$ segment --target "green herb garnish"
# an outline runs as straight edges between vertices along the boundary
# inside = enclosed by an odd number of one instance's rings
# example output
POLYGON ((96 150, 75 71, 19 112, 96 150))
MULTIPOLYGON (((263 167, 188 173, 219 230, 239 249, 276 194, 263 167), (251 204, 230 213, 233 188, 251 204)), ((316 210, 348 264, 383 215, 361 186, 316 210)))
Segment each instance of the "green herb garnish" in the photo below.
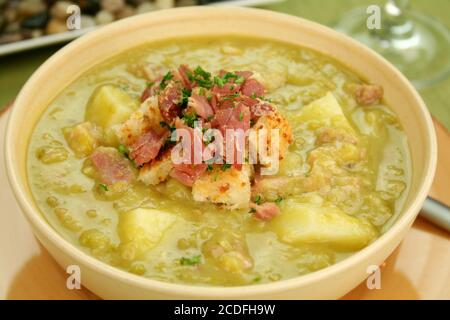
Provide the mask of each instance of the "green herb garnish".
POLYGON ((211 78, 211 74, 203 69, 199 66, 192 72, 194 73, 188 72, 187 75, 190 81, 195 82, 201 87, 210 88, 211 88, 212 84, 211 78))
POLYGON ((165 89, 167 85, 167 82, 173 79, 173 75, 170 70, 169 72, 167 72, 163 78, 160 83, 160 87, 161 89, 165 89))
POLYGON ((214 79, 214 84, 215 84, 221 88, 223 87, 225 83, 223 79, 217 76, 215 76, 214 79))
POLYGON ((185 88, 183 88, 182 91, 182 99, 180 105, 183 109, 184 108, 188 105, 189 98, 191 95, 191 91, 185 88))
POLYGON ((209 171, 213 171, 213 165, 212 164, 208 164, 207 169, 205 170, 209 171))
POLYGON ((227 163, 224 163, 221 168, 222 171, 226 171, 227 169, 231 168, 232 165, 227 163))
POLYGON ((256 209, 255 208, 251 208, 249 212, 250 213, 255 213, 256 211, 256 209))
POLYGON ((239 121, 243 121, 244 115, 244 113, 242 112, 240 112, 239 117, 239 121))
POLYGON ((197 121, 198 117, 196 113, 195 112, 190 114, 188 113, 184 113, 182 119, 188 127, 194 128, 195 122, 197 121))
POLYGON ((190 258, 184 257, 183 256, 180 260, 180 264, 184 266, 189 266, 196 265, 200 263, 201 263, 201 255, 197 255, 190 258))
POLYGON ((99 184, 99 187, 105 191, 108 191, 108 186, 105 184, 99 184))
POLYGON ((283 199, 281 196, 278 196, 278 197, 275 201, 276 204, 279 205, 283 199))
POLYGON ((258 194, 254 201, 254 203, 257 203, 255 204, 260 205, 262 202, 262 197, 259 195, 258 194))
POLYGON ((118 147, 118 151, 125 156, 128 157, 128 151, 126 147, 124 146, 126 145, 120 144, 118 147))

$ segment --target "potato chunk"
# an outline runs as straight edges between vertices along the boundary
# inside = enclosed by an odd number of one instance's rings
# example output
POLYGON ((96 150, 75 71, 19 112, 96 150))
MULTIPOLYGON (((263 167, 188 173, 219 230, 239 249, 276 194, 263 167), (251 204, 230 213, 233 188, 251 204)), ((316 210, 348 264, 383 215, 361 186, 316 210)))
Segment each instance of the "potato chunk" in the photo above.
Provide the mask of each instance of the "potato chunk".
POLYGON ((99 128, 94 125, 90 122, 85 122, 76 125, 72 127, 63 128, 63 133, 66 140, 69 146, 75 153, 76 157, 81 158, 85 157, 91 154, 100 144, 102 138, 102 134, 99 128))
POLYGON ((217 168, 212 171, 206 172, 195 181, 191 191, 195 201, 209 202, 226 205, 229 209, 243 208, 247 208, 249 204, 251 191, 250 181, 251 167, 245 163, 240 171, 233 167, 224 170, 217 168))
POLYGON ((176 217, 169 213, 154 209, 139 208, 126 212, 120 213, 118 226, 117 228, 119 237, 121 241, 121 246, 122 258, 129 260, 140 259, 149 250, 156 246, 162 238, 167 230, 175 223, 176 217))
POLYGON ((330 127, 339 128, 343 129, 348 132, 354 132, 354 130, 343 112, 341 107, 336 99, 333 94, 330 92, 323 97, 319 99, 314 101, 301 109, 297 116, 297 120, 301 122, 313 122, 318 124, 318 127, 330 127))
POLYGON ((128 119, 131 113, 138 108, 139 105, 137 101, 133 99, 127 94, 118 88, 112 85, 103 85, 96 89, 91 96, 87 104, 85 112, 85 120, 92 122, 100 126, 105 130, 108 142, 115 138, 115 136, 112 131, 112 126, 123 122, 128 119))
POLYGON ((284 206, 284 212, 273 220, 273 225, 277 234, 281 241, 291 244, 325 244, 337 249, 347 251, 352 251, 360 249, 366 246, 377 236, 377 232, 372 225, 356 218, 346 214, 338 208, 330 205, 302 204, 292 201, 288 201, 284 206))

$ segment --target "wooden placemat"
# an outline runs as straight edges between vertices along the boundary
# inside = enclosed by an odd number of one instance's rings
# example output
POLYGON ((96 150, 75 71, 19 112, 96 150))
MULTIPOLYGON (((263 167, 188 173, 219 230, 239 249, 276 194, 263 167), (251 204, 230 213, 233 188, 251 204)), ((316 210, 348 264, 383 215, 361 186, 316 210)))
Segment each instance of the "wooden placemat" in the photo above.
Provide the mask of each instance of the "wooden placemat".
MULTIPOLYGON (((66 285, 66 273, 60 268, 49 254, 37 241, 19 209, 9 188, 4 170, 3 156, 0 156, 0 203, 2 204, 0 212, 0 251, 2 255, 0 262, 0 299, 99 299, 86 288, 79 290, 67 290, 66 285)), ((381 267, 381 289, 369 290, 364 282, 344 297, 344 299, 450 299, 450 235, 419 217, 402 243, 386 261, 381 267)), ((442 126, 436 122, 436 127, 440 148, 438 169, 433 187, 430 194, 442 202, 450 205, 450 136, 448 131, 442 126)), ((8 112, 0 116, 0 135, 3 136, 8 112)), ((0 139, 0 150, 3 150, 3 139, 0 139)))

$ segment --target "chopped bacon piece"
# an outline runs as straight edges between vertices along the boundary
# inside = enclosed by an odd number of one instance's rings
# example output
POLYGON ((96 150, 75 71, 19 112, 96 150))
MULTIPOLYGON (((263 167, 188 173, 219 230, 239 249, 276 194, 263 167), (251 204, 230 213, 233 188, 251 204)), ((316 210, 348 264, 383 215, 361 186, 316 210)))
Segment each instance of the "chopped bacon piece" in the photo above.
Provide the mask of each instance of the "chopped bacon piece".
POLYGON ((155 80, 151 85, 147 86, 145 90, 142 93, 140 99, 141 102, 143 102, 149 98, 150 96, 154 96, 157 92, 160 86, 160 84, 162 77, 160 76, 155 79, 155 80))
POLYGON ((181 109, 179 105, 182 99, 182 86, 180 82, 170 81, 164 89, 160 93, 158 103, 159 101, 159 106, 161 113, 163 117, 166 121, 171 122, 181 113, 181 109))
POLYGON ((115 148, 107 147, 99 147, 91 154, 90 159, 98 174, 100 182, 109 185, 113 184, 120 181, 130 182, 133 178, 134 174, 130 166, 129 161, 124 158, 115 148))
POLYGON ((244 132, 250 128, 250 110, 247 106, 242 103, 238 103, 236 107, 232 108, 222 109, 218 110, 214 118, 211 123, 212 127, 220 129, 224 135, 226 133, 226 129, 242 129, 244 132))
POLYGON ((249 71, 236 71, 235 74, 237 74, 237 75, 242 77, 246 79, 250 78, 253 74, 253 72, 249 71))
POLYGON ((137 166, 140 166, 152 160, 157 157, 158 153, 168 136, 169 132, 167 131, 161 135, 157 134, 154 130, 150 129, 149 131, 141 135, 134 144, 130 148, 131 152, 129 153, 130 158, 134 160, 137 166))
POLYGON ((204 163, 200 164, 173 164, 174 169, 171 171, 170 176, 185 185, 191 188, 194 183, 206 169, 207 165, 204 163))
POLYGON ((188 66, 186 65, 180 65, 178 69, 178 72, 183 83, 184 87, 185 87, 190 90, 195 87, 195 83, 191 83, 188 74, 192 74, 192 72, 188 66))
POLYGON ((276 216, 280 214, 280 210, 278 206, 274 203, 270 202, 267 202, 260 205, 258 205, 254 203, 250 203, 250 208, 254 209, 255 211, 254 215, 253 216, 257 219, 264 221, 269 221, 273 219, 276 216))
POLYGON ((240 103, 234 108, 223 109, 219 109, 211 123, 212 127, 220 130, 224 138, 224 147, 223 158, 226 159, 227 151, 231 154, 232 151, 234 155, 234 167, 239 170, 242 168, 243 158, 245 157, 242 152, 245 148, 247 136, 244 136, 244 141, 235 138, 231 145, 228 145, 227 142, 227 129, 233 129, 235 134, 239 134, 237 130, 241 130, 245 134, 250 127, 250 111, 247 105, 240 103), (233 150, 227 150, 232 145, 233 150), (245 145, 241 145, 243 141, 245 145))
POLYGON ((251 116, 251 120, 255 120, 259 119, 259 117, 270 114, 271 113, 275 111, 275 108, 269 103, 262 101, 261 101, 256 104, 250 106, 251 116))
POLYGON ((254 79, 247 79, 242 86, 241 90, 242 94, 251 97, 255 96, 260 97, 264 95, 264 86, 256 80, 254 79))
POLYGON ((192 94, 188 101, 188 107, 192 107, 197 114, 204 119, 208 119, 209 117, 214 115, 214 112, 212 107, 209 103, 206 97, 198 94, 196 93, 192 93, 192 94))
POLYGON ((228 82, 229 83, 226 83, 221 87, 217 85, 214 85, 212 89, 213 94, 215 94, 220 101, 223 97, 231 97, 234 95, 238 94, 241 88, 241 86, 237 84, 228 82))
POLYGON ((383 96, 383 87, 382 87, 378 85, 372 85, 364 84, 362 85, 356 85, 354 93, 355 94, 355 98, 358 103, 359 104, 365 106, 372 105, 379 102, 380 98, 381 100, 383 96))

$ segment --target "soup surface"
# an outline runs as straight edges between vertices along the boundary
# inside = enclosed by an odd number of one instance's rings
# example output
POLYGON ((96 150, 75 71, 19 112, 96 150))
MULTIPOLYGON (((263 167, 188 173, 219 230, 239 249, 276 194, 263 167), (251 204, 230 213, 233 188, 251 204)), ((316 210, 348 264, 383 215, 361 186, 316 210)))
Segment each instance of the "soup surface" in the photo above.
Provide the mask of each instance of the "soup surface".
MULTIPOLYGON (((153 43, 127 51, 89 71, 66 88, 50 105, 37 124, 29 144, 28 165, 29 182, 36 201, 46 219, 63 237, 81 249, 109 264, 142 276, 169 282, 208 285, 236 286, 271 282, 303 275, 329 266, 364 248, 389 228, 399 214, 408 191, 411 164, 406 137, 395 114, 383 103, 381 87, 368 84, 346 67, 312 50, 260 39, 233 38, 211 39, 199 38, 153 43), (172 165, 166 156, 173 146, 167 134, 181 127, 194 130, 193 119, 208 127, 224 128, 224 120, 218 120, 224 112, 230 112, 226 126, 234 115, 234 126, 280 129, 279 169, 270 175, 260 175, 267 164, 250 164, 247 156, 242 164, 212 164, 205 161, 192 167, 172 165), (179 88, 177 99, 169 100, 173 88, 179 88)), ((204 139, 204 147, 211 142, 204 139)))

